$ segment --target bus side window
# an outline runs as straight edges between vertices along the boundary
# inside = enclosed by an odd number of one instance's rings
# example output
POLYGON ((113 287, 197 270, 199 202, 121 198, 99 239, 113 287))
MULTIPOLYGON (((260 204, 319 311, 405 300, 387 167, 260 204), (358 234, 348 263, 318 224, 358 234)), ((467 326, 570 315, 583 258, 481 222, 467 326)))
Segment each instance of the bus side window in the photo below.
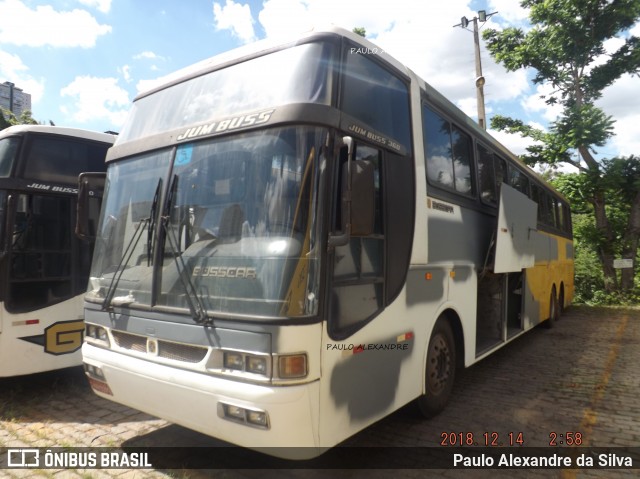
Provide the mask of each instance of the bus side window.
POLYGON ((471 137, 453 125, 452 130, 453 162, 455 181, 455 189, 460 193, 467 195, 473 194, 471 172, 472 157, 471 148, 471 137))
POLYGON ((478 177, 478 181, 481 201, 492 206, 497 204, 496 184, 494 166, 494 155, 488 150, 479 144, 477 145, 478 177))
POLYGON ((348 114, 369 125, 381 133, 387 135, 397 141, 409 150, 411 149, 411 129, 409 91, 407 85, 399 78, 366 55, 350 52, 351 49, 346 49, 345 58, 343 92, 341 100, 341 109, 348 114))
POLYGON ((570 234, 572 233, 571 218, 570 209, 569 205, 563 203, 562 208, 563 206, 564 214, 564 220, 563 231, 570 234))
POLYGON ((423 123, 425 143, 425 154, 427 165, 427 179, 430 183, 468 196, 473 194, 471 170, 472 160, 471 137, 429 108, 424 105, 423 112, 423 123))
POLYGON ((494 155, 495 185, 496 183, 496 199, 500 198, 501 185, 507 182, 507 168, 505 160, 494 155))
POLYGON ((566 222, 564 215, 564 210, 562 202, 558 200, 556 200, 556 224, 557 228, 563 231, 565 230, 565 226, 566 222))
POLYGON ((532 183, 531 186, 531 197, 532 201, 536 202, 538 206, 537 211, 537 218, 538 222, 542 222, 542 215, 543 211, 542 206, 543 192, 540 187, 536 184, 532 183))
POLYGON ((551 197, 548 193, 544 192, 542 194, 542 209, 543 207, 542 221, 545 225, 550 226, 555 226, 554 214, 552 206, 551 197))
POLYGON ((519 191, 527 196, 530 196, 529 189, 529 181, 527 177, 523 172, 516 168, 510 167, 510 175, 509 182, 512 187, 519 191))

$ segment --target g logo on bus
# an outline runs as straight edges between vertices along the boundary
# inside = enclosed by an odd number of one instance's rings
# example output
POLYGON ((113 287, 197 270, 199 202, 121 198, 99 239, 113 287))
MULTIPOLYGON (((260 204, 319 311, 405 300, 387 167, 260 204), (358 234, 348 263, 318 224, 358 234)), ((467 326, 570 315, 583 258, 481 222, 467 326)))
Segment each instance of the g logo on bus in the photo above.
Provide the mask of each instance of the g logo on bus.
POLYGON ((80 349, 82 345, 85 327, 83 320, 73 320, 57 322, 45 328, 44 334, 19 338, 25 341, 43 346, 46 353, 56 355, 70 354, 80 349))
POLYGON ((56 322, 44 330, 45 336, 45 340, 44 344, 45 352, 56 355, 67 354, 77 351, 82 345, 85 326, 82 320, 56 322))

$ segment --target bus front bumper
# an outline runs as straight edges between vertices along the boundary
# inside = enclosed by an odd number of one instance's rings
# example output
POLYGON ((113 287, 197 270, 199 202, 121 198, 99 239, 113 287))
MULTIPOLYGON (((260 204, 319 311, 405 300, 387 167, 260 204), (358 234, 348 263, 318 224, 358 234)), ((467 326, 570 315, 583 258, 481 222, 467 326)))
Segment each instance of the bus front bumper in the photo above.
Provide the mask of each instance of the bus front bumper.
POLYGON ((92 381, 94 392, 100 396, 210 436, 244 447, 261 450, 274 456, 303 459, 317 456, 327 449, 319 447, 318 428, 319 381, 288 386, 259 385, 235 381, 158 364, 118 353, 85 343, 82 349, 85 368, 97 368, 109 388, 95 387, 96 382, 92 381), (247 420, 251 412, 256 413, 264 412, 267 416, 266 425, 258 425, 247 420), (244 420, 238 419, 245 413, 244 420))

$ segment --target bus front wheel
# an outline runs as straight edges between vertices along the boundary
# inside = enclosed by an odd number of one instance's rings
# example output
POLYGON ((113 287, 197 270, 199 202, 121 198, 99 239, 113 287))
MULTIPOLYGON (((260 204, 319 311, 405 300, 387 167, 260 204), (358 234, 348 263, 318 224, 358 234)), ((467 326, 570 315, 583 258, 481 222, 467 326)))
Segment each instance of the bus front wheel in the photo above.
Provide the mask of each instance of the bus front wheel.
POLYGON ((440 317, 436 323, 429 342, 427 354, 425 373, 425 393, 416 400, 420 413, 427 418, 435 416, 445 408, 451 394, 455 377, 456 361, 455 341, 451 327, 446 317, 440 317))

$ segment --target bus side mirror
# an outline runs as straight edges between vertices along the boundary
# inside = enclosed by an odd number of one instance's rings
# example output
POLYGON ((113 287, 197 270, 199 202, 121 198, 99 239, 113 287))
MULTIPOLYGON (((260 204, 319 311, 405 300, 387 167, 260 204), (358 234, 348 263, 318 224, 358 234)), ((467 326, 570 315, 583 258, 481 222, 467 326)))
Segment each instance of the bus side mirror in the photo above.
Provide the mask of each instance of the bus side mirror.
POLYGON ((92 173, 80 173, 79 178, 78 195, 75 234, 84 241, 93 242, 97 236, 97 226, 99 218, 106 175, 104 172, 92 173))
POLYGON ((352 236, 365 236, 373 233, 375 217, 375 191, 374 164, 366 160, 353 160, 354 145, 352 137, 343 137, 343 147, 347 148, 347 161, 342 165, 340 205, 341 211, 341 232, 329 234, 328 246, 333 247, 346 245, 352 236))

